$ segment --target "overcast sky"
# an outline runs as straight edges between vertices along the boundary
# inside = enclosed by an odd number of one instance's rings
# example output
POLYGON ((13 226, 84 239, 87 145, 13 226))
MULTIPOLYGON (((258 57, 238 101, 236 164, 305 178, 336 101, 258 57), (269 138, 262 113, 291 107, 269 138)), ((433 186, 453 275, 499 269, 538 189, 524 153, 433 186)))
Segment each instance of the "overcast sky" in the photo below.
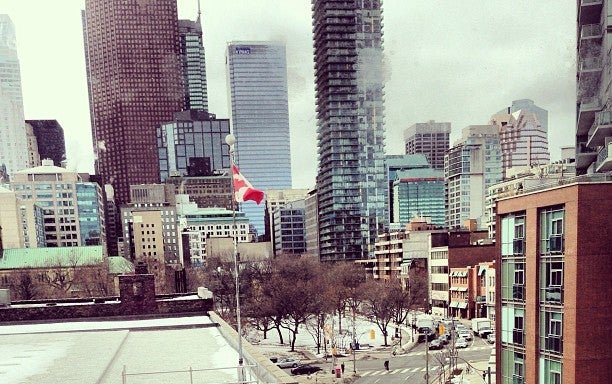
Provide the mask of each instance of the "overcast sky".
MULTIPOLYGON (((492 114, 511 104, 512 100, 528 98, 549 111, 549 143, 553 160, 559 159, 561 146, 574 145, 576 2, 553 0, 384 0, 385 95, 387 154, 403 154, 403 130, 414 123, 431 120, 452 122, 452 140, 458 137, 461 129, 469 124, 486 124, 492 114)), ((289 104, 294 188, 308 188, 314 186, 316 171, 316 131, 311 14, 310 0, 201 0, 206 56, 210 110, 219 117, 229 117, 224 60, 226 42, 241 40, 279 40, 286 43, 289 86, 289 104)), ((85 6, 83 0, 0 0, 0 13, 8 13, 16 26, 18 51, 21 68, 26 119, 57 119, 64 128, 70 166, 86 172, 93 172, 93 159, 80 10, 85 6)), ((179 17, 196 19, 197 0, 179 0, 179 17)))

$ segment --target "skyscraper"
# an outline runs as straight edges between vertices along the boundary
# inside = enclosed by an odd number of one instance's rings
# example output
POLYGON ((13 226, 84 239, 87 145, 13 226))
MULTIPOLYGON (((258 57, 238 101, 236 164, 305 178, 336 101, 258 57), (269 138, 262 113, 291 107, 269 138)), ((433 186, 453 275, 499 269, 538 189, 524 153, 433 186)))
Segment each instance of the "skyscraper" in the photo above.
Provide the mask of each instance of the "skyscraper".
POLYGON ((383 83, 382 11, 380 1, 354 2, 330 0, 312 0, 313 18, 317 115, 318 161, 317 190, 318 196, 320 260, 326 261, 363 259, 374 253, 377 233, 385 228, 388 222, 388 215, 386 211, 387 185, 384 162, 385 136, 384 124, 383 83))
MULTIPOLYGON (((236 150, 236 160, 242 172, 256 188, 264 190, 273 189, 290 189, 292 183, 291 170, 287 78, 285 46, 281 43, 265 42, 230 42, 227 47, 227 74, 231 107, 231 120, 233 132, 237 139, 236 150)), ((264 205, 257 206, 252 203, 244 203, 242 209, 261 236, 264 232, 264 205)))
POLYGON ((165 181, 169 176, 211 176, 213 170, 221 171, 230 169, 229 148, 225 143, 225 136, 230 133, 229 119, 217 119, 215 115, 202 110, 188 110, 175 113, 173 121, 161 125, 157 130, 160 171, 161 180, 165 181))
POLYGON ((24 122, 23 101, 21 84, 20 67, 17 53, 15 27, 7 14, 0 14, 0 149, 0 167, 5 166, 8 174, 27 168, 30 164, 29 160, 28 141, 24 122))
POLYGON ((454 229, 461 227, 464 221, 468 219, 476 219, 481 228, 489 221, 486 216, 485 203, 486 192, 488 187, 502 180, 502 157, 498 131, 496 125, 472 125, 463 129, 462 139, 447 152, 445 159, 445 166, 446 222, 447 228, 454 229))
POLYGON ((612 5, 610 1, 577 1, 577 30, 578 34, 577 45, 577 111, 576 134, 576 173, 580 175, 588 173, 604 173, 612 171, 612 97, 611 78, 612 64, 610 58, 610 50, 612 46, 612 37, 610 33, 612 26, 612 5))
POLYGON ((203 37, 200 18, 199 11, 197 21, 185 20, 178 20, 180 44, 181 63, 183 71, 185 101, 184 101, 186 109, 208 110, 208 105, 207 84, 205 62, 205 53, 203 43, 203 37))
POLYGON ((91 113, 96 173, 101 176, 103 184, 113 184, 117 204, 129 202, 129 186, 134 184, 153 183, 159 182, 159 166, 157 157, 156 130, 161 123, 172 120, 174 113, 183 109, 184 104, 180 57, 177 11, 176 1, 154 0, 87 0, 84 15, 85 48, 91 113))
POLYGON ((431 120, 425 123, 416 123, 404 130, 405 154, 424 154, 430 165, 435 169, 444 170, 444 157, 445 153, 449 148, 450 144, 451 122, 437 122, 431 120))
POLYGON ((498 127, 501 147, 502 151, 502 164, 505 176, 508 169, 514 167, 529 167, 547 164, 550 162, 550 156, 548 148, 548 136, 546 130, 537 117, 536 113, 523 110, 519 110, 511 113, 499 113, 493 116, 490 122, 498 127))
POLYGON ((65 145, 64 132, 62 127, 57 120, 26 120, 25 122, 31 126, 36 140, 39 156, 41 160, 46 159, 52 159, 55 166, 62 166, 62 162, 66 159, 66 150, 65 145))

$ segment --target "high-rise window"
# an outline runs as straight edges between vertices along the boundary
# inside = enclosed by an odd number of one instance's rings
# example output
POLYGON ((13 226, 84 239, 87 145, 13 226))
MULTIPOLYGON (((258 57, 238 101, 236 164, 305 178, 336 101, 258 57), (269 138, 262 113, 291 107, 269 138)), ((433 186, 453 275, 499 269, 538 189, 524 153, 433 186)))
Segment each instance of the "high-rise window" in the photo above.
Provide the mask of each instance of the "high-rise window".
POLYGON ((564 211, 563 207, 554 207, 550 208, 547 208, 540 211, 540 254, 562 254, 564 251, 564 211))

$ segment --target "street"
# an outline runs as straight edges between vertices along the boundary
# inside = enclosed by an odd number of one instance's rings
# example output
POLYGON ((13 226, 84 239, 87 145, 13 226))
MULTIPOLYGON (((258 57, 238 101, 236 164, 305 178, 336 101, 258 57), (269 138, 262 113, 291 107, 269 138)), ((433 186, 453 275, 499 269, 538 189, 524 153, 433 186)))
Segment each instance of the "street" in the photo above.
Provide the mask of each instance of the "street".
MULTIPOLYGON (((385 370, 383 364, 385 357, 381 355, 378 359, 372 360, 362 360, 356 362, 356 366, 357 374, 362 377, 354 382, 360 384, 391 383, 408 381, 412 383, 425 383, 424 377, 426 369, 425 346, 421 343, 409 353, 399 356, 391 356, 388 358, 389 362, 389 371, 385 370)), ((458 349, 459 365, 463 363, 462 359, 469 362, 488 361, 491 352, 492 346, 486 343, 483 339, 476 337, 467 349, 458 349)), ((448 362, 444 360, 444 355, 448 353, 448 348, 440 350, 430 351, 429 357, 430 377, 430 382, 439 375, 441 370, 441 361, 447 366, 448 362)), ((347 372, 352 372, 352 361, 345 362, 347 372)))

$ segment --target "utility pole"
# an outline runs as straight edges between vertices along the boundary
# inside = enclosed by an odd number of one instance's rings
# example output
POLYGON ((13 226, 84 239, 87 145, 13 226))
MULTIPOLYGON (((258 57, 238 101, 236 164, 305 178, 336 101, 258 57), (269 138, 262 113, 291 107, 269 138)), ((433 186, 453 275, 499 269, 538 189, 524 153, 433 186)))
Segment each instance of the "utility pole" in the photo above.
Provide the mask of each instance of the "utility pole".
POLYGON ((427 333, 425 333, 426 354, 426 363, 425 380, 425 384, 429 384, 429 342, 428 337, 429 339, 429 334, 427 333))

